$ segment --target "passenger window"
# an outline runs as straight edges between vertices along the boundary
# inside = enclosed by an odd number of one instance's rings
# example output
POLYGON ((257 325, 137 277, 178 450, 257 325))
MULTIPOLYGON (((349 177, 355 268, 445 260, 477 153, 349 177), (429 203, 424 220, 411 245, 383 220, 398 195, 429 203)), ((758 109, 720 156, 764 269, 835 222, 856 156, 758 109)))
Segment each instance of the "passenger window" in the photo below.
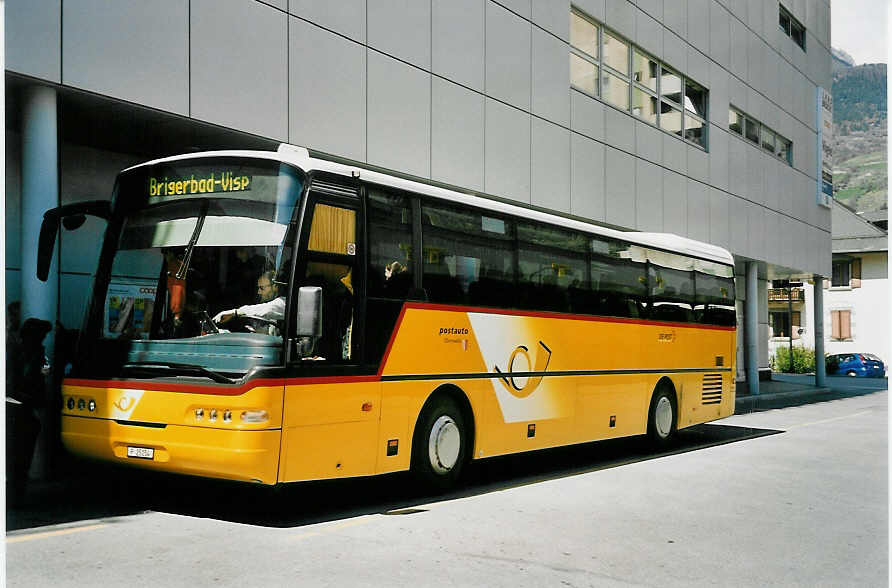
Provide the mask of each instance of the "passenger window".
POLYGON ((368 221, 369 251, 368 296, 404 300, 407 296, 413 284, 412 219, 410 200, 407 197, 375 188, 369 188, 367 213, 368 221))
POLYGON ((587 290, 586 265, 586 251, 588 244, 588 238, 581 234, 554 226, 518 223, 518 306, 525 309, 567 312, 571 311, 571 292, 575 295, 581 290, 587 290))
POLYGON ((591 283, 591 297, 588 304, 593 314, 621 317, 637 318, 643 316, 646 309, 647 293, 646 257, 645 250, 640 247, 618 241, 596 238, 591 240, 592 259, 590 263, 591 283))
POLYGON ((431 302, 455 304, 468 304, 487 307, 512 307, 514 299, 514 274, 513 225, 510 221, 474 210, 438 204, 424 204, 422 210, 423 238, 423 285, 431 302))
POLYGON ((651 264, 649 268, 650 302, 650 319, 677 322, 691 322, 693 317, 693 272, 674 269, 651 264))
POLYGON ((369 244, 367 319, 365 334, 365 351, 367 360, 374 364, 380 362, 389 341, 403 305, 414 285, 415 255, 412 248, 413 234, 412 202, 409 197, 396 192, 369 185, 366 210, 369 244))
POLYGON ((699 272, 695 272, 695 320, 700 323, 727 326, 734 326, 736 322, 736 310, 734 302, 734 283, 733 278, 723 278, 699 272))

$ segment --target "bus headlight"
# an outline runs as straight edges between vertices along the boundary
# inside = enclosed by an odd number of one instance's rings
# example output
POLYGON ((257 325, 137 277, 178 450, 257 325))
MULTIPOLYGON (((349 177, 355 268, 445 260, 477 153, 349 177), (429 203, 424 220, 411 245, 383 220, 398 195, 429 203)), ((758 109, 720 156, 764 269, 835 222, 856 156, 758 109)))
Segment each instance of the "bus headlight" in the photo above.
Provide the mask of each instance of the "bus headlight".
POLYGON ((88 410, 93 413, 96 409, 96 402, 94 399, 90 399, 88 403, 88 410))
POLYGON ((85 399, 81 398, 77 400, 77 406, 78 410, 84 410, 86 405, 85 399))
POLYGON ((67 401, 67 406, 68 410, 74 410, 75 406, 75 401, 73 397, 69 397, 67 401))
POLYGON ((242 422, 247 423, 262 423, 269 420, 269 413, 265 410, 246 410, 241 413, 240 417, 242 422))

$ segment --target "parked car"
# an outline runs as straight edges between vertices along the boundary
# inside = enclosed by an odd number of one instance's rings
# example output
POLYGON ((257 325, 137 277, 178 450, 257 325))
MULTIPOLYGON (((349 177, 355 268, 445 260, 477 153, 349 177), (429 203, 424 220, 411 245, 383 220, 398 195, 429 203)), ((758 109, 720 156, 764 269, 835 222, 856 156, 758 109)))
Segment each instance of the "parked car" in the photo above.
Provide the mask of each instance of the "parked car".
POLYGON ((826 371, 827 375, 844 375, 852 377, 885 377, 885 366, 883 361, 877 356, 867 353, 845 353, 841 354, 830 355, 826 357, 826 371))

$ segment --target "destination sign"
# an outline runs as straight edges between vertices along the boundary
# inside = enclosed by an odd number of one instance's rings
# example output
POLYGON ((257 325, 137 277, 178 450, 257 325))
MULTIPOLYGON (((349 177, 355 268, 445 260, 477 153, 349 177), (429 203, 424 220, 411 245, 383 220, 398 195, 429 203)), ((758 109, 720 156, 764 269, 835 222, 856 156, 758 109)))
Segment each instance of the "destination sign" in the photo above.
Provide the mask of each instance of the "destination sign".
POLYGON ((198 177, 194 174, 187 178, 154 177, 150 176, 147 182, 147 189, 149 197, 166 197, 195 195, 228 192, 241 192, 251 190, 252 182, 252 175, 237 174, 232 171, 223 171, 221 172, 211 172, 207 175, 203 174, 198 177))

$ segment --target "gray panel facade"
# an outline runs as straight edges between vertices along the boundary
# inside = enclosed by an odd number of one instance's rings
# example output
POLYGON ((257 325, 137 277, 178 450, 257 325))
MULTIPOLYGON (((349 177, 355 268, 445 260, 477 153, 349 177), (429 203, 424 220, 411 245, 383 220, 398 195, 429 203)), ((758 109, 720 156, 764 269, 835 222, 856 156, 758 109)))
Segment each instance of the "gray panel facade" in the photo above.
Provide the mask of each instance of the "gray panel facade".
MULTIPOLYGON (((111 3, 101 0, 83 0, 77 3, 62 3, 62 84, 179 114, 189 114, 189 0, 123 0, 111 3)), ((7 28, 13 27, 15 23, 7 22, 7 28)))
POLYGON ((5 32, 5 63, 8 70, 55 82, 61 82, 61 0, 6 0, 4 20, 8 23, 15 23, 15 26, 7 26, 5 32))
POLYGON ((345 0, 333 3, 304 0, 170 0, 62 3, 50 0, 27 4, 20 0, 7 3, 7 69, 18 73, 265 138, 288 141, 332 154, 631 229, 668 231, 728 246, 735 255, 799 272, 830 273, 830 210, 817 206, 815 88, 831 86, 829 3, 798 0, 783 4, 807 28, 805 52, 777 28, 777 1, 673 0, 455 0, 345 0), (707 138, 703 149, 569 84, 569 14, 571 7, 704 87, 708 91, 707 138), (794 142, 791 166, 729 129, 729 104, 794 142))
POLYGON ((190 101, 191 117, 277 139, 287 140, 288 53, 287 14, 262 3, 246 3, 241 0, 191 0, 190 59, 190 101))

